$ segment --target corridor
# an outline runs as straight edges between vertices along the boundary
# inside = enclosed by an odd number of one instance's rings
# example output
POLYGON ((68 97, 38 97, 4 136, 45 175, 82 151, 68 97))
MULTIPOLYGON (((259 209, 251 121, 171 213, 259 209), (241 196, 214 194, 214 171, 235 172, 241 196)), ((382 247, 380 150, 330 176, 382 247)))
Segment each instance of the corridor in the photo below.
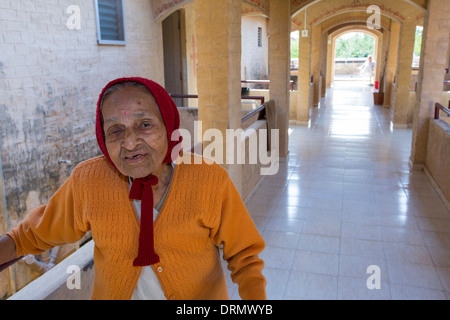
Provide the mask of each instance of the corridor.
MULTIPOLYGON (((246 205, 267 244, 262 256, 266 264, 264 273, 268 280, 267 293, 270 299, 450 299, 450 213, 434 189, 424 172, 410 172, 408 164, 410 154, 412 130, 391 128, 390 109, 373 105, 372 88, 364 82, 336 81, 327 96, 327 103, 313 109, 309 126, 290 126, 288 162, 280 164, 278 175, 266 177, 246 205)), ((237 287, 230 282, 230 297, 239 299, 237 287)))

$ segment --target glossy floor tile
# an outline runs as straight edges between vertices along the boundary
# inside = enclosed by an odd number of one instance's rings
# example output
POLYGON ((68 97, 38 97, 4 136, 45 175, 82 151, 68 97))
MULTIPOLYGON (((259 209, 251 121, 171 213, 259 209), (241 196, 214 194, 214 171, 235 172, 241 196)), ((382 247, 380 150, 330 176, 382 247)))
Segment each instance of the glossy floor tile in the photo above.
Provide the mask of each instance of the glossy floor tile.
MULTIPOLYGON (((276 176, 266 176, 246 205, 256 225, 266 242, 266 248, 261 256, 266 262, 264 273, 268 281, 267 294, 270 299, 450 299, 450 213, 423 172, 410 172, 408 164, 412 135, 412 129, 394 129, 391 125, 389 109, 373 105, 372 90, 365 82, 336 81, 319 108, 313 108, 309 126, 290 125, 289 158, 282 163, 276 176)), ((239 299, 236 285, 228 281, 231 299, 239 299)))

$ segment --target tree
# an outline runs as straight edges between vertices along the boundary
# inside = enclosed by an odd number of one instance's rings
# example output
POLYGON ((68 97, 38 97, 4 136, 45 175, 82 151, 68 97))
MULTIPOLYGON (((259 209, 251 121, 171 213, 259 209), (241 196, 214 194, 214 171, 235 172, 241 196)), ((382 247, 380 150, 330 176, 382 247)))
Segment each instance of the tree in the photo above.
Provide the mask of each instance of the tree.
POLYGON ((422 45, 422 41, 423 27, 418 27, 420 26, 416 27, 415 38, 414 50, 414 54, 416 57, 420 57, 421 49, 422 45))
POLYGON ((299 40, 298 36, 299 32, 297 31, 291 33, 291 58, 299 58, 298 52, 299 50, 299 40))
POLYGON ((355 32, 356 33, 346 34, 349 36, 342 36, 337 39, 336 44, 336 58, 359 58, 366 57, 370 55, 373 55, 374 51, 375 39, 371 36, 365 33, 355 32))

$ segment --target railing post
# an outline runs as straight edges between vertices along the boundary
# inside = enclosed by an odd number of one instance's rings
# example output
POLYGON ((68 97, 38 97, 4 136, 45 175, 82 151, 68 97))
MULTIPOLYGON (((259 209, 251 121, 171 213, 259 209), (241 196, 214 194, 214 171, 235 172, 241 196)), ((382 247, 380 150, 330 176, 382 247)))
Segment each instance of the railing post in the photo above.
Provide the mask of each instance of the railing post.
POLYGON ((444 106, 439 103, 435 103, 435 110, 434 119, 439 119, 440 113, 441 110, 449 116, 450 116, 450 100, 449 103, 449 107, 448 109, 444 107, 444 106))

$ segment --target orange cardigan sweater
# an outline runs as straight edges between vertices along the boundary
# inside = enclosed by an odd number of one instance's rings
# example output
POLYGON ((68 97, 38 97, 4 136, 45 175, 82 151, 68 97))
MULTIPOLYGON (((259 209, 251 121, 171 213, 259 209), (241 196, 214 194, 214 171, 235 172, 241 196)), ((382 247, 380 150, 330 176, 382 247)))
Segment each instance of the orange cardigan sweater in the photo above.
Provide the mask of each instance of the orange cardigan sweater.
MULTIPOLYGON (((264 262, 257 256, 264 249, 264 243, 226 171, 216 164, 181 164, 176 165, 168 195, 154 224, 155 236, 155 250, 161 259, 153 268, 168 299, 228 299, 226 283, 220 260, 218 246, 223 244, 223 258, 227 261, 232 280, 239 285, 239 292, 242 299, 266 299, 265 289, 266 281, 262 274, 264 262)), ((116 171, 103 156, 85 161, 76 167, 69 178, 46 205, 33 209, 20 225, 8 233, 16 243, 17 255, 38 254, 52 247, 75 242, 91 229, 94 245, 95 279, 91 299, 130 299, 137 284, 142 268, 132 266, 138 250, 139 221, 134 209, 132 201, 128 198, 129 186, 127 178, 116 171)))

